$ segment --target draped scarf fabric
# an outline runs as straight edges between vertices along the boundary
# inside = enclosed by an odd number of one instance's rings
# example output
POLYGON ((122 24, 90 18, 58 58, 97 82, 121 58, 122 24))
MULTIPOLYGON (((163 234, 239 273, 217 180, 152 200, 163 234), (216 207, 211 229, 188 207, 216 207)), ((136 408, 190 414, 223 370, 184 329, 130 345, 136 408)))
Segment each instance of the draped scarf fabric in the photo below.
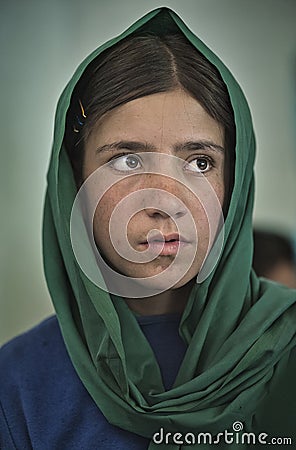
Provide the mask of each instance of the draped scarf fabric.
POLYGON ((60 98, 56 115, 54 140, 48 176, 48 184, 44 209, 43 242, 45 274, 67 349, 77 373, 88 391, 109 422, 122 428, 149 438, 162 427, 169 432, 210 432, 214 434, 229 428, 236 419, 248 422, 265 393, 267 384, 272 377, 275 365, 295 344, 295 292, 266 281, 258 280, 251 268, 252 254, 252 213, 254 189, 253 170, 255 143, 250 113, 245 99, 238 85, 226 67, 186 26, 174 12, 167 8, 160 8, 147 14, 119 36, 103 45, 89 56, 79 67, 60 98), (180 334, 189 346, 172 389, 165 392, 157 362, 134 316, 123 301, 110 295, 93 284, 80 269, 72 250, 70 238, 70 213, 77 191, 70 163, 63 145, 66 114, 73 90, 88 64, 103 51, 140 28, 164 35, 177 27, 196 48, 208 58, 218 69, 228 89, 235 115, 236 143, 235 181, 228 213, 225 222, 225 240, 222 254, 215 269, 207 279, 193 288, 180 324, 180 334))

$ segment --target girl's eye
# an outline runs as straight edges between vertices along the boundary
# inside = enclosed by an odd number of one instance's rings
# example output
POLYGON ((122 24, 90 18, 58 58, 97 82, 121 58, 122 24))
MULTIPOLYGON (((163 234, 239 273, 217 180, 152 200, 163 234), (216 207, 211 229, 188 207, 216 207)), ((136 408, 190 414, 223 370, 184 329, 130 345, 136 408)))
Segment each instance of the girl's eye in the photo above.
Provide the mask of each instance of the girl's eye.
POLYGON ((126 172, 139 169, 143 166, 142 165, 140 159, 137 155, 120 155, 122 156, 117 156, 110 162, 112 167, 116 170, 123 172, 126 172))
POLYGON ((211 160, 207 157, 201 156, 202 157, 198 157, 191 161, 186 164, 185 168, 190 171, 198 173, 205 173, 209 171, 212 167, 213 165, 211 160))

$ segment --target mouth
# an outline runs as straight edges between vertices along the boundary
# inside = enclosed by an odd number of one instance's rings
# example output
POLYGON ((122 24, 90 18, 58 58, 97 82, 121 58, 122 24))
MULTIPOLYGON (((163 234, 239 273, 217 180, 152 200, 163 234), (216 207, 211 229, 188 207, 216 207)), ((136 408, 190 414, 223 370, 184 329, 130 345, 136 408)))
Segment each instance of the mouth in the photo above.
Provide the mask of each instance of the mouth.
POLYGON ((177 233, 174 233, 166 235, 158 233, 149 238, 149 243, 147 240, 140 243, 140 247, 141 247, 143 251, 148 249, 152 252, 160 256, 174 256, 178 253, 179 249, 183 248, 189 245, 191 243, 187 239, 177 233))

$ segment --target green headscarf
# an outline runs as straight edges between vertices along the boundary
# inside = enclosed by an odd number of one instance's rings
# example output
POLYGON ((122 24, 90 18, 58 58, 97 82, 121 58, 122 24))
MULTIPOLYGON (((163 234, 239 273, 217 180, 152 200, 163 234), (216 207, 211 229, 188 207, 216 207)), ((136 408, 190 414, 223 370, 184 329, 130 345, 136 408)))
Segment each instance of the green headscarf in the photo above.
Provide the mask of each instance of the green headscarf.
POLYGON ((237 83, 222 62, 194 35, 174 12, 167 8, 159 8, 147 14, 119 36, 103 45, 89 56, 79 67, 60 98, 56 115, 54 141, 48 176, 48 184, 44 213, 43 245, 46 278, 67 349, 77 373, 88 391, 109 422, 119 427, 149 438, 162 427, 170 432, 210 432, 214 434, 229 428, 236 419, 249 424, 258 403, 265 396, 267 384, 273 375, 275 365, 295 344, 295 292, 266 281, 258 280, 251 268, 252 254, 252 213, 254 190, 253 167, 255 151, 255 143, 250 113, 245 99, 237 83), (228 89, 235 115, 236 144, 235 179, 229 210, 225 222, 225 240, 222 254, 215 269, 207 279, 194 287, 181 320, 180 333, 188 347, 173 388, 165 392, 156 359, 133 314, 123 301, 117 301, 90 281, 81 270, 74 256, 70 239, 70 213, 77 191, 70 162, 63 144, 66 114, 73 90, 88 64, 103 51, 142 27, 157 34, 166 34, 177 27, 187 38, 219 71, 228 89))

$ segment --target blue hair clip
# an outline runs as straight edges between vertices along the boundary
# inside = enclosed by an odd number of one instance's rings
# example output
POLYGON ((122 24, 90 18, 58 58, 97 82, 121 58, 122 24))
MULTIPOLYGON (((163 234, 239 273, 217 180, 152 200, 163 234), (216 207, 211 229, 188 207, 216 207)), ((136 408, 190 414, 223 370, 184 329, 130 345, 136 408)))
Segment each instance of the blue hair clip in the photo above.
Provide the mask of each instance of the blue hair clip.
POLYGON ((76 118, 77 122, 73 127, 73 129, 75 133, 79 133, 81 129, 85 122, 83 119, 87 118, 86 117, 85 111, 80 99, 79 98, 79 103, 81 112, 81 116, 76 115, 76 118), (80 126, 80 130, 79 128, 80 126))

